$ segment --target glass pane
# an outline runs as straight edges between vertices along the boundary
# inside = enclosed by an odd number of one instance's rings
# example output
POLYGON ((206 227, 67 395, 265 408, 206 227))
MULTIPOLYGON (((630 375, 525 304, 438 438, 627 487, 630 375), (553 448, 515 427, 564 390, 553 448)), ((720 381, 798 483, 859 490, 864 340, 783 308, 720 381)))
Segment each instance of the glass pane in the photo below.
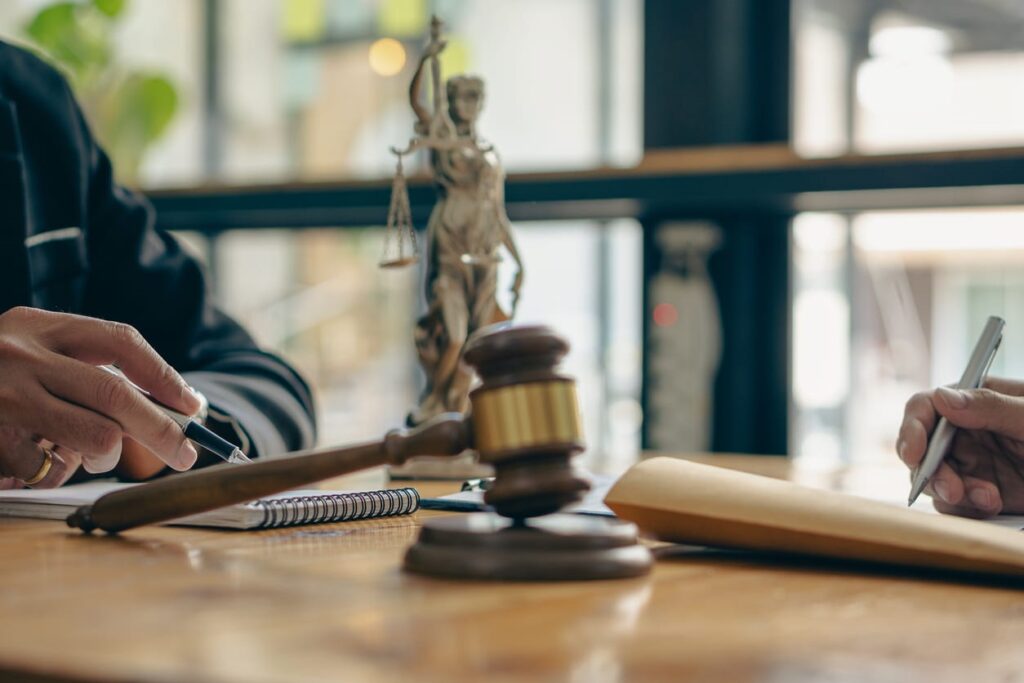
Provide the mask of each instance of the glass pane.
POLYGON ((321 443, 340 443, 375 438, 401 423, 415 396, 417 378, 410 336, 416 310, 416 270, 380 270, 376 266, 381 247, 381 231, 370 230, 236 231, 222 235, 216 242, 214 264, 216 292, 224 307, 246 325, 260 343, 287 356, 315 385, 322 426, 320 438, 321 443))
POLYGON ((404 144, 412 136, 413 117, 407 92, 427 35, 431 10, 437 11, 447 24, 448 43, 441 60, 445 77, 459 73, 480 74, 486 83, 486 100, 479 127, 480 135, 495 144, 508 169, 570 168, 637 159, 640 153, 641 1, 539 0, 499 3, 484 0, 360 0, 228 0, 222 4, 224 147, 223 178, 233 181, 387 175, 393 171, 389 146, 404 144))
POLYGON ((1024 5, 1017 2, 989 2, 985 0, 961 0, 957 2, 902 2, 898 0, 798 0, 795 4, 794 63, 795 145, 804 155, 827 155, 849 150, 869 153, 1006 146, 1024 144, 1024 98, 1019 75, 1024 65, 1024 5))
POLYGON ((794 222, 794 412, 793 453, 817 461, 895 462, 894 446, 905 402, 914 392, 957 381, 988 315, 997 315, 1007 320, 1006 336, 990 372, 993 376, 1024 377, 1024 346, 1016 341, 1023 334, 1014 321, 1024 320, 1024 238, 1019 229, 1024 213, 1022 208, 868 212, 850 219, 836 215, 804 214, 794 222))
MULTIPOLYGON (((133 0, 117 18, 98 18, 90 3, 80 3, 68 30, 91 30, 98 26, 113 56, 91 85, 74 82, 101 140, 114 157, 140 155, 142 159, 115 163, 122 180, 146 187, 195 185, 205 181, 258 182, 389 175, 393 170, 389 146, 404 145, 412 135, 413 116, 408 99, 409 85, 423 47, 431 11, 437 11, 448 24, 448 44, 442 57, 444 75, 477 73, 486 81, 486 101, 479 127, 480 134, 496 146, 508 170, 584 167, 637 161, 642 150, 640 120, 642 0, 530 0, 506 3, 473 0, 224 0, 212 6, 219 12, 216 62, 211 62, 204 45, 210 19, 204 0, 133 0), (166 76, 178 104, 165 130, 152 144, 118 145, 126 127, 107 123, 103 113, 136 115, 141 107, 110 85, 130 73, 166 76), (209 82, 215 89, 212 100, 205 95, 209 82)), ((26 26, 41 10, 63 3, 16 0, 0 3, 0 38, 26 42, 26 26)))
MULTIPOLYGON (((322 230, 242 230, 225 233, 205 249, 213 258, 215 287, 222 305, 250 329, 261 344, 284 354, 314 382, 322 420, 321 443, 340 443, 375 438, 401 423, 414 404, 423 381, 412 342, 413 326, 423 304, 420 293, 422 274, 418 268, 381 270, 377 265, 381 253, 383 232, 378 229, 326 229, 322 230)), ((527 269, 517 321, 549 324, 569 339, 572 349, 564 370, 578 379, 588 450, 583 462, 594 469, 617 470, 633 462, 639 449, 640 306, 641 228, 632 220, 601 225, 582 222, 525 223, 516 226, 516 238, 527 269)), ((513 272, 502 266, 499 295, 505 303, 513 272)))

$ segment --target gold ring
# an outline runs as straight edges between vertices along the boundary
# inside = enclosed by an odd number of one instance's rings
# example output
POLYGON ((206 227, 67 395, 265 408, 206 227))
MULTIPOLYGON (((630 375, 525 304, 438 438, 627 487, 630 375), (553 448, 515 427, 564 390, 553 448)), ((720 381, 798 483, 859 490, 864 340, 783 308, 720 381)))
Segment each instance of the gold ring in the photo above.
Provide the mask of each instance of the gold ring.
POLYGON ((44 457, 43 461, 35 475, 29 479, 23 480, 24 484, 27 486, 32 486, 42 481, 48 474, 52 466, 54 454, 49 448, 42 447, 44 457))

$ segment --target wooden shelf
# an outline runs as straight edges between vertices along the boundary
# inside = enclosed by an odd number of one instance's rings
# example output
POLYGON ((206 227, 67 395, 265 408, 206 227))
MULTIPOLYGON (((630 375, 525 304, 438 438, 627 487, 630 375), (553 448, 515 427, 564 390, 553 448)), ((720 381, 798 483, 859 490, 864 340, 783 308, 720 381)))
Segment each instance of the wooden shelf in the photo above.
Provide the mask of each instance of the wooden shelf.
MULTIPOLYGON (((848 211, 949 206, 988 206, 1024 203, 1024 148, 1010 148, 805 159, 783 145, 758 145, 652 151, 635 167, 512 174, 507 181, 506 200, 512 220, 587 219, 665 217, 700 217, 751 212, 787 214, 803 210, 848 211)), ((257 185, 216 185, 148 191, 157 209, 160 223, 165 228, 212 231, 236 228, 354 226, 380 225, 385 219, 390 190, 389 178, 257 185)), ((422 226, 434 202, 434 191, 426 177, 412 177, 409 184, 414 219, 422 226)))

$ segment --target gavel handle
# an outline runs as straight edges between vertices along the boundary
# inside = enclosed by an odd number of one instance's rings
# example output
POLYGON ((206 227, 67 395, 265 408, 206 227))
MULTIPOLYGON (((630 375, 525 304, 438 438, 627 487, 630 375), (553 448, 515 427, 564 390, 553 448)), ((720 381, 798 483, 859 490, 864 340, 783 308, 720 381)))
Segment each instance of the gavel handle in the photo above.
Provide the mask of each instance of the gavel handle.
POLYGON ((344 474, 376 466, 401 463, 415 455, 457 455, 470 447, 469 424, 460 413, 443 414, 413 430, 394 430, 381 441, 354 446, 295 452, 287 456, 243 465, 225 464, 180 474, 104 495, 91 505, 81 507, 67 518, 68 525, 88 533, 97 528, 113 533, 144 525, 168 521, 255 499, 344 474))

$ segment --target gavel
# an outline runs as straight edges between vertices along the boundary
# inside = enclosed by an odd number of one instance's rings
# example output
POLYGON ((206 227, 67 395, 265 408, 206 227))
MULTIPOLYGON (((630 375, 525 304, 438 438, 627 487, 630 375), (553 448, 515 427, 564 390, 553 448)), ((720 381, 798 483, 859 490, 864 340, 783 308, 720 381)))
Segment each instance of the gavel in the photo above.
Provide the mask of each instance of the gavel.
POLYGON ((402 464, 409 456, 455 456, 470 448, 495 469, 495 482, 483 499, 500 515, 519 521, 553 512, 581 498, 590 484, 574 472, 570 459, 584 448, 574 380, 559 373, 558 365, 568 351, 568 344, 547 326, 500 327, 484 330, 466 343, 463 359, 478 372, 481 382, 470 394, 471 411, 467 417, 457 413, 442 415, 414 429, 390 431, 382 440, 353 446, 316 449, 243 465, 224 464, 180 474, 105 495, 91 505, 80 508, 66 519, 69 526, 88 532, 98 529, 114 533, 144 525, 169 521, 258 498, 374 466, 402 464))

